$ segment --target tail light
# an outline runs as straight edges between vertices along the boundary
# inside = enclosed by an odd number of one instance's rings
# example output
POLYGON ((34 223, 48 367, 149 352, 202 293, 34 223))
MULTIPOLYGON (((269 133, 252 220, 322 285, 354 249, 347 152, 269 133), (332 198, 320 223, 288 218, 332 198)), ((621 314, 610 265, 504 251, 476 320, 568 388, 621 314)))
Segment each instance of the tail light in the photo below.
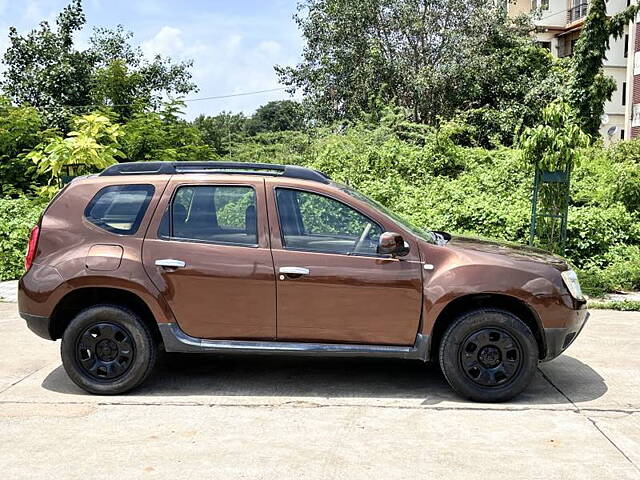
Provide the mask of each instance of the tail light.
POLYGON ((24 264, 27 271, 31 268, 36 253, 36 249, 39 235, 39 226, 37 225, 32 228, 30 233, 27 252, 25 258, 24 264))

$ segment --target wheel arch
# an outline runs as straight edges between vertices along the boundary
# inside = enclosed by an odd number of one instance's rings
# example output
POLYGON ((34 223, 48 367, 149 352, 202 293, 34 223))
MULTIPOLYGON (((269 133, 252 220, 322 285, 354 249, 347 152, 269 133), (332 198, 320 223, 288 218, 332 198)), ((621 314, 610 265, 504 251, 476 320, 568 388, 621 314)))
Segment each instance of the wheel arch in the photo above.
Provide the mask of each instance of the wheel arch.
POLYGON ((149 328, 156 342, 161 342, 162 340, 156 319, 149 305, 135 293, 128 290, 109 287, 78 287, 62 297, 55 307, 51 316, 50 333, 53 340, 61 338, 70 321, 83 309, 100 304, 114 304, 128 308, 138 315, 149 328))
POLYGON ((440 342, 450 324, 460 315, 465 312, 479 308, 498 308, 512 313, 524 322, 531 330, 538 346, 540 360, 546 356, 546 343, 541 322, 536 312, 522 300, 505 294, 489 293, 477 293, 458 297, 449 302, 439 314, 434 323, 430 337, 429 360, 437 359, 440 342))

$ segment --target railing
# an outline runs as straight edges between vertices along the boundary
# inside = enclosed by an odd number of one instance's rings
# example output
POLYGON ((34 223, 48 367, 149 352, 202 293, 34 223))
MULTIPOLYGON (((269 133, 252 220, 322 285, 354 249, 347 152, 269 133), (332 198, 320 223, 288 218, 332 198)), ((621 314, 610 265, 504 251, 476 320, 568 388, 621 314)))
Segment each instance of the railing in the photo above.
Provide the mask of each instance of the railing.
POLYGON ((580 4, 573 7, 568 10, 568 23, 574 22, 586 16, 588 12, 589 3, 585 2, 580 4))

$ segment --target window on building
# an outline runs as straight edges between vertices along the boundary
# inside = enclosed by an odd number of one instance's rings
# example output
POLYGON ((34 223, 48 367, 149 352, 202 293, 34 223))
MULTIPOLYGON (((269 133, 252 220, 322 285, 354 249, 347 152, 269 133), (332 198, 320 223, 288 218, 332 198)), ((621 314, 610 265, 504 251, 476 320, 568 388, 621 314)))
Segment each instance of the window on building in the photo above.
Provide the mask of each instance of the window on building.
POLYGON ((634 127, 640 127, 640 104, 634 104, 632 110, 632 121, 631 126, 634 127))
POLYGON ((540 47, 545 49, 549 51, 551 51, 551 42, 549 41, 541 41, 537 43, 540 47))
POLYGON ((623 140, 625 139, 625 130, 623 129, 621 129, 620 135, 620 139, 623 140))
POLYGON ((627 82, 623 82, 622 85, 622 105, 625 106, 626 104, 627 82))
POLYGON ((629 35, 627 34, 625 34, 624 41, 624 58, 627 58, 628 56, 629 44, 629 35))
POLYGON ((577 45, 578 38, 574 38, 576 39, 572 39, 570 43, 570 55, 573 55, 575 51, 576 43, 577 45))
POLYGON ((537 9, 544 10, 548 10, 549 8, 549 0, 533 0, 533 10, 539 10, 537 9))

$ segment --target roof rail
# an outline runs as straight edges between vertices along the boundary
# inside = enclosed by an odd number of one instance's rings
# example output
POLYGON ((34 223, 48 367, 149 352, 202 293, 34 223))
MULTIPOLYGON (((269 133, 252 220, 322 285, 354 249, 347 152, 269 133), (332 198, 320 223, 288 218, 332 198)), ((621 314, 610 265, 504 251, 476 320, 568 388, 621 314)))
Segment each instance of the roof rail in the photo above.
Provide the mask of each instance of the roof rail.
POLYGON ((106 168, 99 176, 103 176, 164 174, 209 173, 242 174, 251 174, 281 176, 316 181, 326 184, 330 182, 330 178, 321 172, 303 167, 291 165, 285 165, 261 163, 235 162, 212 162, 203 161, 199 162, 133 162, 116 164, 106 168))

